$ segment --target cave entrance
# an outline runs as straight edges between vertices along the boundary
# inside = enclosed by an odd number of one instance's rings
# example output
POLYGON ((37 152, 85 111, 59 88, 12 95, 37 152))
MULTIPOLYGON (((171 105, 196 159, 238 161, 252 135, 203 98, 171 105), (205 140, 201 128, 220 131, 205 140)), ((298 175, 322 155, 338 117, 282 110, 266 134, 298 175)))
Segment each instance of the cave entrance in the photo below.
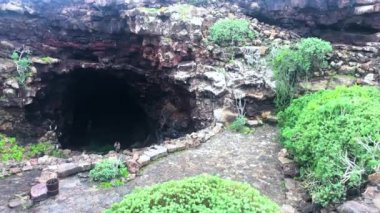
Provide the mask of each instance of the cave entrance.
POLYGON ((72 80, 64 99, 70 106, 66 108, 66 114, 72 117, 65 121, 63 132, 65 135, 63 145, 74 147, 82 147, 88 149, 104 148, 109 149, 113 149, 112 145, 117 141, 121 143, 124 147, 143 145, 150 132, 154 131, 152 123, 139 103, 137 94, 127 83, 123 78, 118 78, 104 72, 78 71, 73 73, 72 80))
POLYGON ((166 86, 167 83, 149 83, 145 77, 131 72, 87 70, 78 69, 67 74, 45 76, 44 80, 48 85, 40 91, 33 103, 28 108, 27 118, 36 125, 41 125, 59 132, 59 142, 63 148, 86 150, 101 152, 112 150, 114 142, 120 142, 122 148, 141 148, 161 141, 166 137, 178 137, 193 130, 190 117, 191 111, 191 96, 179 88, 171 88, 175 85, 166 86), (173 121, 173 116, 178 120, 173 121))

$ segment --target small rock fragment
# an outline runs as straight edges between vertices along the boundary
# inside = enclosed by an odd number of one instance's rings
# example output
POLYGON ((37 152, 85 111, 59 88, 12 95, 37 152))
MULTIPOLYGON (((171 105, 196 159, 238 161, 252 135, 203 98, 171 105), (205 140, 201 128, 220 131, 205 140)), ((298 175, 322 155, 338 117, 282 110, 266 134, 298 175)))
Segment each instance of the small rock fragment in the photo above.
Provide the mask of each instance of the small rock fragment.
POLYGON ((171 153, 184 150, 186 147, 187 146, 183 143, 177 143, 173 144, 166 144, 165 146, 167 149, 169 153, 171 153))
POLYGON ((36 185, 35 185, 32 187, 30 192, 31 198, 34 202, 40 201, 44 200, 48 198, 47 191, 47 189, 46 184, 41 183, 36 185))
POLYGON ((128 170, 131 174, 135 174, 139 171, 140 167, 138 163, 134 160, 132 159, 130 160, 129 160, 125 163, 127 164, 128 170))
POLYGON ((150 147, 148 150, 144 151, 144 154, 150 157, 151 160, 154 160, 167 155, 168 154, 167 152, 167 148, 166 148, 162 146, 152 146, 154 147, 150 147))
POLYGON ((380 210, 380 194, 377 194, 377 195, 373 200, 374 205, 380 210))
POLYGON ((380 173, 374 173, 368 176, 368 181, 371 183, 369 184, 375 185, 380 184, 380 173))
POLYGON ((142 154, 139 158, 137 162, 141 165, 139 166, 144 166, 148 164, 150 161, 151 160, 150 157, 144 154, 142 154))
POLYGON ((292 206, 288 205, 284 204, 286 205, 282 205, 280 212, 281 213, 296 213, 296 211, 292 206))
POLYGON ((22 201, 20 198, 14 198, 12 199, 8 202, 8 206, 11 208, 15 208, 21 205, 22 205, 23 202, 22 201))
POLYGON ((38 178, 38 182, 41 183, 45 183, 50 179, 57 178, 58 176, 56 172, 48 171, 44 170, 46 171, 42 171, 40 177, 38 178))

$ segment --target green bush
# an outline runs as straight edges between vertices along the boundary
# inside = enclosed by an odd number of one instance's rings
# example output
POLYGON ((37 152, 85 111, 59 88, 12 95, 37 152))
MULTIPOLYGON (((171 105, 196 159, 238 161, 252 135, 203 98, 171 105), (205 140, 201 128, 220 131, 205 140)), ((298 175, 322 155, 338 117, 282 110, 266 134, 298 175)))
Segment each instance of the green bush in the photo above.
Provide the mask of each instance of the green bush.
POLYGON ((125 197, 121 202, 114 204, 111 208, 106 210, 105 213, 120 213, 124 212, 135 213, 149 213, 153 212, 158 213, 171 212, 180 213, 203 212, 201 213, 222 212, 263 212, 270 213, 279 212, 278 205, 266 197, 261 195, 258 191, 250 186, 250 185, 206 175, 192 177, 181 180, 167 182, 142 189, 137 189, 125 197))
POLYGON ((287 47, 277 50, 271 62, 274 70, 274 75, 276 82, 276 89, 275 87, 276 96, 275 103, 278 109, 281 110, 288 106, 290 102, 293 98, 295 94, 295 88, 294 88, 297 78, 297 73, 300 69, 298 68, 301 63, 300 54, 296 51, 287 47))
POLYGON ((110 181, 117 178, 123 177, 127 177, 129 173, 127 169, 124 165, 122 161, 114 158, 111 158, 103 160, 95 165, 94 169, 91 170, 89 174, 90 178, 95 181, 104 182, 110 181))
POLYGON ((334 90, 325 90, 293 100, 288 108, 278 114, 280 123, 282 142, 287 149, 294 155, 294 159, 298 162, 301 168, 301 174, 307 188, 310 192, 314 201, 324 205, 344 199, 346 192, 351 188, 359 187, 363 182, 362 177, 380 168, 380 92, 377 88, 355 86, 350 88, 344 87, 339 87, 334 90))
POLYGON ((247 125, 247 118, 241 115, 240 115, 228 126, 228 130, 229 129, 236 132, 243 134, 249 134, 253 133, 253 129, 252 129, 245 125, 247 125))
POLYGON ((0 134, 0 160, 2 161, 15 160, 19 161, 22 160, 24 153, 24 148, 16 143, 16 139, 12 137, 8 137, 4 135, 0 134))
POLYGON ((295 85, 297 81, 303 78, 307 78, 311 72, 327 67, 327 54, 333 51, 330 43, 317 38, 307 38, 302 40, 291 47, 285 47, 274 51, 271 60, 272 65, 276 82, 276 90, 275 88, 276 96, 275 103, 278 109, 282 110, 286 108, 294 97, 295 91, 295 85))
POLYGON ((210 29, 210 34, 208 38, 209 41, 216 43, 220 45, 226 45, 224 44, 231 45, 235 44, 238 42, 242 42, 255 37, 255 32, 250 29, 249 22, 246 20, 242 19, 238 19, 224 18, 226 19, 221 19, 219 20, 215 23, 213 25, 210 29))
POLYGON ((31 158, 34 157, 45 154, 48 155, 53 152, 54 148, 54 147, 51 143, 47 142, 39 142, 41 143, 32 144, 28 147, 26 153, 27 151, 27 156, 31 158))
POLYGON ((308 38, 304 39, 300 39, 302 40, 297 44, 297 49, 299 53, 300 63, 301 70, 304 72, 317 71, 322 68, 326 68, 328 64, 327 63, 327 54, 331 53, 333 50, 330 42, 328 42, 318 38, 308 38))

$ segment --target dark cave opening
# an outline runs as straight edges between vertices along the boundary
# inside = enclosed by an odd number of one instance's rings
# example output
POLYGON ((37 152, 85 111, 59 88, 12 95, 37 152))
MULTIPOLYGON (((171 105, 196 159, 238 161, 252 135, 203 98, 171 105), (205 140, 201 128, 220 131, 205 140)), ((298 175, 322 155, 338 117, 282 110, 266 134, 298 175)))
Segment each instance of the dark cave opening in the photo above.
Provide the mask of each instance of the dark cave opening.
POLYGON ((118 141, 125 147, 131 146, 138 141, 144 141, 151 130, 151 122, 139 104, 136 95, 124 80, 102 72, 94 72, 90 74, 84 71, 73 73, 73 79, 75 79, 72 83, 65 98, 65 100, 73 105, 69 107, 72 111, 72 118, 66 121, 64 132, 67 132, 64 144, 78 146, 98 146, 99 144, 112 146, 114 142, 118 141))
POLYGON ((56 130, 59 134, 58 142, 65 148, 80 150, 88 150, 101 152, 112 150, 114 142, 120 142, 122 148, 139 148, 160 142, 165 138, 178 137, 193 130, 190 117, 192 96, 182 90, 171 85, 165 87, 165 83, 148 83, 145 76, 126 71, 90 70, 79 69, 66 74, 46 76, 44 80, 48 85, 40 91, 33 103, 27 109, 27 118, 36 125, 41 125, 56 130), (162 113, 169 115, 163 119, 162 113), (173 116, 177 118, 175 122, 173 116))

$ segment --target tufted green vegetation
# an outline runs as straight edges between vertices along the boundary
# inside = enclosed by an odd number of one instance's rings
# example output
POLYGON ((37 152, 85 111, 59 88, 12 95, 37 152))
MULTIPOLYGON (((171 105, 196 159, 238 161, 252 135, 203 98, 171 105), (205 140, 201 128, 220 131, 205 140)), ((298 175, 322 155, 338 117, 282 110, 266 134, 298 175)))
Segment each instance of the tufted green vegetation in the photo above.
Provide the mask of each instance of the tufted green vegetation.
POLYGON ((18 161, 22 160, 24 153, 24 148, 16 143, 16 139, 13 137, 8 137, 4 135, 0 134, 0 161, 16 160, 18 161))
POLYGON ((296 81, 308 77, 313 72, 327 67, 327 55, 332 52, 332 47, 329 42, 316 38, 306 38, 295 44, 289 47, 284 47, 280 49, 274 50, 271 62, 274 71, 276 82, 276 97, 275 102, 278 109, 282 110, 286 108, 294 97, 296 81))
POLYGON ((249 185, 233 181, 221 179, 222 178, 206 175, 192 177, 181 180, 171 181, 141 189, 137 189, 125 197, 121 202, 114 204, 111 208, 106 210, 105 213, 120 213, 124 212, 135 213, 147 213, 154 212, 159 213, 170 212, 183 213, 200 212, 204 213, 219 212, 263 212, 270 213, 279 212, 279 208, 277 204, 261 194, 249 185))
POLYGON ((16 138, 12 137, 8 137, 4 135, 0 134, 0 161, 5 161, 14 160, 19 161, 23 159, 25 159, 42 156, 43 155, 49 155, 57 157, 63 157, 63 155, 62 150, 56 149, 55 148, 51 143, 47 142, 41 142, 25 146, 25 147, 20 145, 16 142, 16 138))
POLYGON ((246 119, 243 115, 239 115, 228 127, 228 129, 229 129, 236 132, 243 134, 251 134, 255 131, 254 130, 247 126, 247 117, 246 119))
POLYGON ((287 149, 293 154, 295 159, 301 167, 301 175, 314 201, 324 205, 344 199, 347 191, 352 188, 357 188, 364 182, 363 177, 371 172, 380 169, 380 91, 376 88, 355 86, 353 87, 339 87, 334 90, 327 90, 304 96, 293 100, 288 108, 278 114, 280 123, 282 142, 287 149))
POLYGON ((255 32, 250 29, 250 25, 248 20, 242 19, 238 19, 224 18, 226 19, 221 19, 214 23, 210 30, 209 35, 207 40, 215 43, 221 45, 234 45, 240 42, 243 42, 247 40, 253 39, 255 36, 255 32))
POLYGON ((47 154, 51 153, 54 149, 53 145, 51 143, 47 142, 39 142, 41 143, 32 144, 28 147, 27 156, 30 157, 35 157, 40 155, 47 154))
POLYGON ((101 182, 105 182, 110 181, 114 179, 125 177, 128 177, 129 174, 127 168, 126 168, 121 160, 114 158, 108 158, 97 163, 94 168, 90 171, 89 175, 92 180, 101 182))

